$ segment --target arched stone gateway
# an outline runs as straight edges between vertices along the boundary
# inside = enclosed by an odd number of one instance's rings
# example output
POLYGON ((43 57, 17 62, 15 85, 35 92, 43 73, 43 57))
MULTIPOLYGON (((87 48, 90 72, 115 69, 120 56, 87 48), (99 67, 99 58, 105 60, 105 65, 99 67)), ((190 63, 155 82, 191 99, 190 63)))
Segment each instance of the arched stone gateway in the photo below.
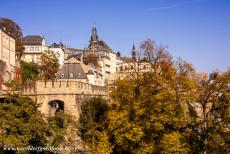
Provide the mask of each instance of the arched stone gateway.
POLYGON ((81 104, 81 102, 95 96, 99 96, 106 97, 108 92, 107 88, 103 86, 97 86, 82 82, 77 81, 63 80, 58 80, 54 81, 43 81, 27 82, 24 86, 24 88, 22 93, 24 96, 28 96, 30 97, 40 105, 39 109, 44 115, 48 117, 53 115, 55 114, 57 110, 62 110, 66 113, 70 114, 74 116, 78 119, 80 114, 81 104))
POLYGON ((54 116, 56 112, 61 111, 65 112, 64 111, 64 101, 58 100, 53 100, 48 102, 49 108, 49 112, 48 116, 50 117, 54 116))

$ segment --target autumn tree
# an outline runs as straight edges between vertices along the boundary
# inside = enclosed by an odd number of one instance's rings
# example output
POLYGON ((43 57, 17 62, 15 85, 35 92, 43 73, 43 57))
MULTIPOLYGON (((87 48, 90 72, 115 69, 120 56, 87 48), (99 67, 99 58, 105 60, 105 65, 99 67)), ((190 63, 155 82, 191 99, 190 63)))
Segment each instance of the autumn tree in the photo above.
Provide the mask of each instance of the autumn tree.
POLYGON ((145 59, 151 64, 151 68, 149 72, 141 73, 138 78, 128 78, 118 81, 117 81, 115 90, 111 94, 113 105, 112 109, 108 112, 109 116, 109 131, 112 135, 114 147, 114 151, 125 153, 168 153, 168 151, 172 151, 172 153, 188 153, 190 150, 188 142, 186 140, 186 131, 188 131, 187 126, 190 125, 191 121, 188 115, 187 103, 193 100, 193 95, 192 90, 195 83, 190 77, 190 70, 187 72, 178 71, 173 62, 171 57, 163 46, 157 46, 153 41, 148 39, 141 44, 141 49, 146 55, 145 59), (168 144, 174 145, 176 146, 168 146, 168 144), (176 140, 170 140, 171 137, 176 140))
MULTIPOLYGON (((52 133, 52 135, 49 140, 49 144, 55 147, 59 147, 64 146, 67 144, 70 146, 73 146, 73 143, 71 142, 71 138, 73 138, 77 136, 74 134, 72 129, 76 130, 77 125, 75 120, 73 119, 75 118, 67 113, 65 113, 61 110, 60 110, 56 112, 55 115, 48 118, 48 124, 52 133)), ((69 151, 72 152, 72 151, 73 150, 69 151)))
MULTIPOLYGON (((220 75, 215 75, 211 80, 199 79, 195 70, 191 64, 180 58, 176 61, 173 61, 165 46, 157 45, 152 39, 148 39, 141 43, 141 49, 145 56, 143 61, 148 63, 151 67, 148 72, 143 72, 139 71, 132 73, 121 80, 116 80, 114 88, 110 94, 110 100, 108 108, 105 112, 99 112, 102 118, 98 121, 95 120, 100 106, 95 99, 83 105, 80 121, 80 127, 82 138, 86 140, 90 147, 102 147, 106 152, 119 153, 182 153, 227 153, 229 150, 229 98, 230 100, 229 89, 230 75, 229 71, 220 75), (108 150, 108 145, 112 148, 108 150)), ((139 63, 144 62, 140 60, 139 63)))
POLYGON ((22 42, 23 36, 23 35, 22 31, 20 27, 17 23, 10 19, 6 18, 0 18, 0 26, 4 27, 5 30, 10 33, 10 35, 14 38, 16 42, 15 41, 16 47, 16 57, 19 61, 24 51, 23 40, 22 42))
POLYGON ((100 98, 92 98, 89 100, 84 102, 81 108, 82 108, 82 112, 80 116, 79 122, 80 124, 79 129, 81 137, 89 146, 92 153, 108 154, 112 152, 112 147, 109 142, 109 137, 107 134, 107 127, 108 123, 107 119, 108 105, 105 99, 98 97, 100 98))
POLYGON ((49 136, 49 132, 50 132, 45 121, 44 120, 42 115, 40 111, 38 111, 38 105, 28 97, 21 97, 17 95, 10 95, 5 98, 6 99, 1 99, 0 104, 0 124, 1 122, 0 128, 1 132, 2 142, 6 147, 10 147, 17 148, 15 147, 37 146, 45 146, 47 142, 47 137, 49 136))
POLYGON ((211 153, 228 153, 230 149, 229 143, 230 141, 230 115, 229 117, 230 95, 229 90, 230 76, 229 71, 221 74, 216 72, 210 80, 203 81, 199 83, 198 87, 196 100, 190 104, 196 112, 195 117, 196 120, 192 130, 192 133, 190 137, 191 144, 195 152, 201 152, 202 154, 211 153))
MULTIPOLYGON (((26 151, 17 151, 13 148, 27 147, 29 146, 38 147, 44 147, 51 146, 58 147, 72 144, 70 139, 73 135, 73 130, 66 129, 71 126, 75 130, 76 126, 76 122, 74 120, 72 116, 68 115, 61 111, 56 112, 55 116, 47 118, 38 110, 39 105, 31 99, 27 97, 23 97, 15 94, 12 95, 7 95, 4 99, 0 99, 0 128, 1 138, 0 147, 4 146, 5 147, 12 148, 11 150, 4 150, 4 153, 27 153, 26 151), (71 134, 67 134, 67 131, 71 132, 71 134)), ((41 152, 35 151, 30 151, 29 153, 39 153, 41 152)), ((40 153, 47 153, 44 151, 40 153)), ((78 135, 73 136, 75 137, 78 135)))
POLYGON ((55 79, 55 73, 57 73, 59 68, 59 61, 54 52, 49 50, 44 52, 43 52, 40 57, 40 69, 41 77, 46 80, 55 79))
MULTIPOLYGON (((187 153, 191 152, 189 142, 185 139, 187 139, 188 126, 191 125, 192 121, 189 116, 189 111, 187 108, 187 104, 193 100, 193 90, 195 83, 191 76, 193 70, 191 66, 184 62, 178 62, 178 67, 174 65, 171 57, 163 46, 158 46, 151 40, 146 40, 141 46, 143 52, 146 52, 145 62, 149 63, 151 67, 149 72, 136 73, 135 77, 131 75, 123 79, 116 81, 115 88, 111 93, 111 104, 106 117, 107 124, 98 130, 102 129, 105 144, 113 147, 113 153, 187 153)), ((81 113, 84 115, 86 123, 88 127, 87 131, 92 130, 90 134, 93 139, 98 143, 97 136, 95 129, 96 124, 91 122, 92 116, 86 116, 85 110, 81 113)), ((92 110, 86 108, 87 113, 92 110)), ((95 104, 91 103, 93 105, 100 106, 95 104)))
POLYGON ((23 83, 29 80, 37 80, 39 77, 39 68, 38 64, 37 64, 33 62, 29 62, 21 61, 21 78, 23 83))

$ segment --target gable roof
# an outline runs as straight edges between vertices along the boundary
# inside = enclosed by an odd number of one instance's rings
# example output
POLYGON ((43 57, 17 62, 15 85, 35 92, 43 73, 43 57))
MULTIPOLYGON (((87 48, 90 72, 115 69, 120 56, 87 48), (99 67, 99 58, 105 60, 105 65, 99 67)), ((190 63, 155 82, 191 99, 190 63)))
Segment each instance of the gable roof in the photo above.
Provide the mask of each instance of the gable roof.
POLYGON ((79 53, 75 54, 77 53, 71 53, 73 54, 69 54, 67 58, 68 59, 74 58, 78 60, 81 60, 83 57, 83 53, 79 53))
POLYGON ((44 38, 42 36, 38 35, 27 35, 29 36, 25 36, 23 39, 23 44, 26 45, 42 45, 42 42, 44 38))
POLYGON ((62 68, 57 74, 58 74, 58 77, 56 78, 61 79, 87 79, 86 73, 84 71, 80 63, 72 63, 74 64, 68 63, 70 64, 66 63, 65 63, 62 68), (70 77, 70 74, 72 74, 72 77, 70 77))
POLYGON ((88 46, 88 50, 84 50, 87 51, 91 51, 90 48, 93 47, 93 48, 95 47, 99 48, 96 50, 100 51, 101 50, 105 50, 107 52, 111 52, 112 50, 106 43, 106 42, 102 40, 97 40, 99 41, 90 41, 90 44, 88 46))

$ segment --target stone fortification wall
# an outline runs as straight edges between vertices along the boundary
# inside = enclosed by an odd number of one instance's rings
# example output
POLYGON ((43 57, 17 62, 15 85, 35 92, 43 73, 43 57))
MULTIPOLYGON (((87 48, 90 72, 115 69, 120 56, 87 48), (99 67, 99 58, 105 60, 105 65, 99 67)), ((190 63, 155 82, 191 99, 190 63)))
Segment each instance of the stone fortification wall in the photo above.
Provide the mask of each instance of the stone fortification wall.
POLYGON ((29 82, 25 83, 23 90, 23 94, 27 95, 38 94, 76 94, 95 95, 106 95, 107 91, 106 87, 102 86, 90 85, 92 84, 76 81, 60 80, 57 80, 53 81, 41 81, 29 82))
POLYGON ((47 116, 49 116, 52 109, 49 105, 49 102, 54 101, 60 101, 64 102, 64 111, 71 114, 77 118, 79 117, 81 108, 81 102, 91 97, 96 96, 107 96, 107 88, 105 87, 92 85, 87 83, 76 81, 60 80, 57 80, 53 81, 39 81, 29 82, 25 83, 22 94, 25 96, 29 96, 30 97, 37 102, 40 106, 40 111, 47 116))

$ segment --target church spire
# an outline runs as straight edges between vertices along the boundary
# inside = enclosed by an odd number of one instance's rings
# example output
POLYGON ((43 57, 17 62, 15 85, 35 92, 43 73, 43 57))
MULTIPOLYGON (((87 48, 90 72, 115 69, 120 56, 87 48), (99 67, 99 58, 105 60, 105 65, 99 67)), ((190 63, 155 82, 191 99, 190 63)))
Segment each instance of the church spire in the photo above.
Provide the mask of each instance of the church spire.
POLYGON ((135 51, 135 46, 133 42, 133 46, 132 51, 135 51))
POLYGON ((132 51, 131 55, 132 53, 132 58, 135 60, 137 60, 137 54, 134 43, 133 44, 132 51))
POLYGON ((95 24, 92 29, 92 32, 91 41, 98 41, 97 30, 95 24))

